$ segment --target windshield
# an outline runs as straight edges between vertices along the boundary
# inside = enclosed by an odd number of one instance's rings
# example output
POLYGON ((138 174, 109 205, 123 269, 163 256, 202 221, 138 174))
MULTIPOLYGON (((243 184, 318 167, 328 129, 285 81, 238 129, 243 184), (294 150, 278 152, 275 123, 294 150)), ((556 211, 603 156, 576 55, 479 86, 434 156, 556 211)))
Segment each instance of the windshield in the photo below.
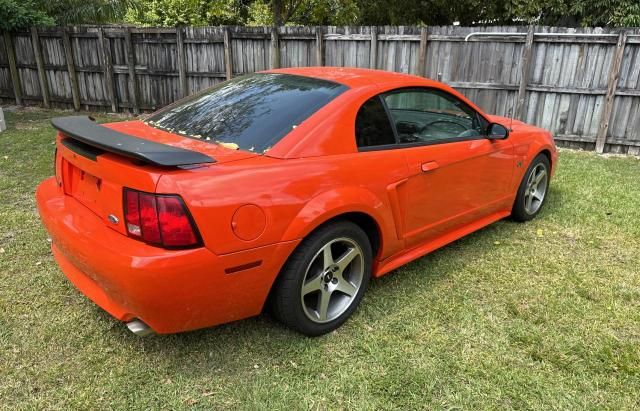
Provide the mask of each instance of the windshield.
POLYGON ((295 75, 284 74, 262 73, 239 77, 212 87, 169 106, 147 118, 144 122, 151 126, 188 137, 220 144, 226 147, 264 153, 298 125, 337 96, 346 90, 346 86, 328 81, 295 75))

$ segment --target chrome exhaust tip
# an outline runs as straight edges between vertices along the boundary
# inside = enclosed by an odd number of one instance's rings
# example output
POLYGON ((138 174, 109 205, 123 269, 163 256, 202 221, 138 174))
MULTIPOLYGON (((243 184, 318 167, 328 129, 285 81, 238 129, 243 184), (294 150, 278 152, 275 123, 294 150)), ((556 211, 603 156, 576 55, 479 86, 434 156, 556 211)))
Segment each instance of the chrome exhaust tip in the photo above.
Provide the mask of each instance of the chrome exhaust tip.
POLYGON ((143 337, 151 335, 155 333, 148 325, 139 319, 134 320, 126 323, 126 325, 130 331, 139 336, 143 337))

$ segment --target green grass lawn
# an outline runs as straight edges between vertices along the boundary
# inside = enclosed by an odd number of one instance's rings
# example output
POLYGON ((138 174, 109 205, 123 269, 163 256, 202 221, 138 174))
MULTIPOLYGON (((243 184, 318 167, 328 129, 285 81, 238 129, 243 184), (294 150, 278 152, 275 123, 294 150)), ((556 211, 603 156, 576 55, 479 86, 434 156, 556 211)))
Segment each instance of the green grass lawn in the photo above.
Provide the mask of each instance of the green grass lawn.
POLYGON ((7 113, 9 130, 0 135, 0 407, 31 409, 181 408, 306 409, 401 409, 502 408, 638 409, 640 405, 640 160, 633 158, 603 158, 590 153, 563 151, 546 207, 537 219, 524 225, 503 220, 373 282, 358 311, 339 331, 312 340, 287 330, 266 315, 215 328, 177 335, 138 338, 75 290, 56 267, 35 208, 33 191, 39 181, 52 174, 54 132, 47 121, 61 112, 43 111, 7 113))

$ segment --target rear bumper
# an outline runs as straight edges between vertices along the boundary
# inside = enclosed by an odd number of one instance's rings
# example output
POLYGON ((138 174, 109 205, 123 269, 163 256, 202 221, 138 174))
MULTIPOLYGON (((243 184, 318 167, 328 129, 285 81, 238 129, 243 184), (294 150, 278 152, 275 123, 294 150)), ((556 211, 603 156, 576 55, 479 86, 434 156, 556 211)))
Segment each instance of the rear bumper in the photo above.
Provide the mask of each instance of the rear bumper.
POLYGON ((150 246, 125 236, 106 226, 100 218, 74 199, 63 194, 53 177, 39 184, 36 193, 38 209, 43 222, 51 236, 53 254, 63 273, 79 290, 118 320, 128 321, 138 317, 159 333, 173 333, 211 326, 252 316, 260 313, 273 282, 283 263, 297 244, 297 240, 219 256, 204 247, 190 250, 167 250, 150 246), (228 274, 224 271, 257 262, 261 265, 228 274))

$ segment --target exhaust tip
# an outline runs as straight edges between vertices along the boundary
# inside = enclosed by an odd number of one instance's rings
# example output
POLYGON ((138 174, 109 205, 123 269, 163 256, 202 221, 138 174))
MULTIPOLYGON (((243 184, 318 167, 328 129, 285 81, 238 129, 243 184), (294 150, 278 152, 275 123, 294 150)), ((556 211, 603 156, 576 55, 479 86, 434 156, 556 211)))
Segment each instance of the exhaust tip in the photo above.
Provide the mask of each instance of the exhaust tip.
POLYGON ((126 325, 131 332, 141 337, 149 336, 155 333, 147 324, 140 320, 138 319, 126 323, 126 325))

